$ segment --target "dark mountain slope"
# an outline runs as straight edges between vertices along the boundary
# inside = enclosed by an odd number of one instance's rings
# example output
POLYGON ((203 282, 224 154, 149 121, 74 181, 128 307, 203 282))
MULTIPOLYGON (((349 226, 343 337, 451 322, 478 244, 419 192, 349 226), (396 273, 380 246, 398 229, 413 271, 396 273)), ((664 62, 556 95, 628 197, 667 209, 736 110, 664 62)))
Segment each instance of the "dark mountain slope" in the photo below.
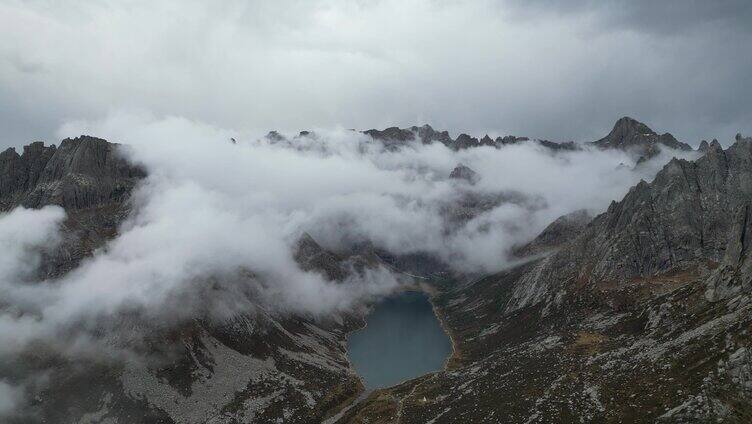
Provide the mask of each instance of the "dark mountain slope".
POLYGON ((575 238, 562 244, 551 255, 477 281, 446 286, 436 301, 457 348, 446 370, 375 393, 351 411, 340 422, 576 422, 748 422, 752 421, 752 347, 748 333, 752 330, 752 270, 749 251, 750 203, 752 199, 752 140, 740 138, 725 151, 715 142, 704 157, 694 162, 673 159, 651 183, 642 182, 587 225, 575 238))

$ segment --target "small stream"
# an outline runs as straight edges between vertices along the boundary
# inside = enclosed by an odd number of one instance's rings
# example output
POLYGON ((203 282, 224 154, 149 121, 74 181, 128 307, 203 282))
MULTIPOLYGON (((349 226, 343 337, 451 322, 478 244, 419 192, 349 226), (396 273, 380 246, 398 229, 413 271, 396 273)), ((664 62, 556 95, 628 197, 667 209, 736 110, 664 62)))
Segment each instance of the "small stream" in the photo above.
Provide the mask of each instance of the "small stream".
POLYGON ((348 340, 348 351, 353 366, 363 380, 367 391, 379 388, 388 387, 442 368, 452 349, 450 339, 441 327, 427 295, 421 292, 410 291, 400 293, 387 298, 377 304, 366 319, 366 327, 351 334, 348 340))

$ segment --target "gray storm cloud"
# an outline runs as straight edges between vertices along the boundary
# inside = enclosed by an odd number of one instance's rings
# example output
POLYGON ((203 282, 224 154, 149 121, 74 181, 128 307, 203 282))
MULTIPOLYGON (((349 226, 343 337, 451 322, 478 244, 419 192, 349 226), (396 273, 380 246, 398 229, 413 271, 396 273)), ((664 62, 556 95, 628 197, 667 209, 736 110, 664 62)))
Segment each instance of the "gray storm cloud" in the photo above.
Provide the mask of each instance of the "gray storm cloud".
POLYGON ((370 128, 421 123, 478 134, 516 134, 542 138, 591 140, 606 132, 614 117, 628 115, 643 119, 659 132, 670 128, 681 139, 696 146, 701 138, 730 140, 737 131, 751 133, 752 35, 748 26, 752 5, 744 1, 692 2, 493 1, 449 2, 427 0, 359 2, 333 0, 269 2, 234 0, 218 5, 193 0, 154 2, 125 0, 105 2, 0 1, 0 125, 3 129, 2 145, 19 145, 34 139, 49 139, 59 125, 71 119, 99 120, 118 108, 144 110, 160 116, 176 115, 222 127, 260 133, 272 129, 294 131, 316 127, 370 128))

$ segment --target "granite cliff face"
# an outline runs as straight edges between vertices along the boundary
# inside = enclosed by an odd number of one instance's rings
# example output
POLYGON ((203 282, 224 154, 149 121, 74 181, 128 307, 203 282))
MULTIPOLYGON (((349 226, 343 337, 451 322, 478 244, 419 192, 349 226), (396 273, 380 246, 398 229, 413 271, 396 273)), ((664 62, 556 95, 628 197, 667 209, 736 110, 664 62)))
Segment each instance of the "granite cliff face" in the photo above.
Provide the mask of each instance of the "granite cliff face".
POLYGON ((651 184, 643 181, 633 187, 621 202, 613 202, 606 212, 596 217, 573 243, 572 247, 548 257, 537 266, 542 274, 558 275, 547 288, 542 286, 548 282, 538 279, 536 283, 516 293, 510 307, 521 307, 554 295, 560 285, 567 281, 580 280, 592 284, 616 283, 638 278, 645 278, 667 272, 694 272, 701 262, 718 263, 726 250, 729 234, 735 213, 744 208, 752 197, 752 144, 745 141, 736 143, 725 152, 716 141, 703 157, 693 162, 673 159, 659 172, 651 184))
POLYGON ((58 205, 68 209, 76 210, 124 201, 138 181, 146 175, 141 168, 129 164, 123 155, 123 147, 94 137, 82 136, 77 138, 63 140, 59 147, 45 145, 41 142, 36 142, 24 147, 22 155, 18 155, 12 147, 0 154, 0 203, 5 211, 19 205, 29 208, 36 208, 46 205, 58 205))

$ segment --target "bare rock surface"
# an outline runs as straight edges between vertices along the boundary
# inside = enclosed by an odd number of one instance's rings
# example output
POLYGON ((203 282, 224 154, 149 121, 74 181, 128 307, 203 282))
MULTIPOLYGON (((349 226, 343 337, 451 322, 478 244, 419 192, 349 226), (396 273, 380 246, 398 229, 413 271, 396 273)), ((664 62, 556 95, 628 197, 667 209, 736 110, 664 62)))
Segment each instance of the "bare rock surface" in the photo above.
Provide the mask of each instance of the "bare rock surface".
POLYGON ((129 164, 123 155, 121 146, 91 136, 82 136, 77 138, 63 140, 59 147, 45 145, 40 141, 24 147, 23 155, 18 155, 12 147, 0 154, 0 168, 2 172, 0 179, 0 203, 4 210, 20 205, 30 208, 36 208, 46 205, 57 205, 74 210, 98 206, 108 203, 119 202, 127 198, 132 189, 145 173, 140 167, 129 164))
POLYGON ((573 239, 581 233, 590 221, 593 218, 587 210, 581 209, 560 217, 550 224, 533 240, 529 243, 515 250, 516 256, 521 257, 536 255, 550 251, 573 239))
POLYGON ((660 147, 663 146, 677 150, 683 150, 687 151, 693 149, 687 144, 676 140, 673 135, 666 133, 660 135, 655 132, 646 125, 630 117, 623 117, 617 121, 609 134, 603 138, 591 143, 600 148, 607 148, 631 151, 638 157, 644 157, 648 159, 658 154, 660 147))

